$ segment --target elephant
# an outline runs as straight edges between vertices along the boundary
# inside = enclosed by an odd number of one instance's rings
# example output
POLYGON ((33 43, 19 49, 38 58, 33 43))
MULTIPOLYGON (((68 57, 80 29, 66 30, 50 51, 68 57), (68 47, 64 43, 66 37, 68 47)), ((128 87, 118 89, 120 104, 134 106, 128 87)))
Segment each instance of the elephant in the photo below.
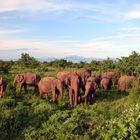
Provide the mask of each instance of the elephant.
POLYGON ((101 78, 100 75, 94 75, 90 77, 89 76, 88 81, 89 79, 96 83, 97 88, 101 88, 100 87, 101 78))
POLYGON ((44 77, 40 80, 38 85, 39 89, 40 97, 41 97, 45 94, 47 94, 48 95, 51 91, 53 96, 53 100, 56 104, 57 103, 58 97, 58 91, 62 98, 63 90, 63 86, 61 80, 55 77, 46 77, 48 76, 44 77))
POLYGON ((70 106, 73 107, 74 106, 75 107, 80 99, 79 98, 79 94, 78 96, 79 90, 79 86, 80 82, 78 74, 75 72, 73 73, 71 73, 68 78, 68 86, 69 92, 70 106))
POLYGON ((22 91, 23 86, 26 93, 27 91, 27 85, 32 86, 34 86, 36 91, 37 89, 38 91, 38 84, 41 78, 39 75, 33 72, 27 72, 25 73, 19 74, 15 76, 13 83, 13 85, 16 85, 18 82, 20 85, 20 94, 22 91))
POLYGON ((112 81, 112 85, 117 85, 117 83, 120 77, 120 73, 118 72, 105 72, 101 74, 101 79, 104 78, 109 78, 110 79, 111 77, 112 81))
POLYGON ((88 78, 88 80, 86 82, 85 89, 85 93, 82 97, 82 101, 84 98, 85 100, 86 105, 88 102, 91 103, 92 103, 94 95, 95 92, 98 87, 98 86, 94 78, 92 77, 88 78))
POLYGON ((80 87, 83 91, 84 93, 85 91, 85 87, 86 81, 90 76, 91 78, 91 73, 92 73, 90 69, 84 68, 82 68, 76 71, 77 75, 78 74, 80 81, 80 87))
POLYGON ((112 79, 110 78, 103 78, 101 81, 101 89, 103 89, 105 91, 109 90, 110 88, 111 90, 112 83, 112 79))
POLYGON ((5 90, 6 91, 7 84, 6 80, 4 80, 1 76, 0 78, 0 97, 1 99, 4 95, 5 90))
MULTIPOLYGON (((135 80, 137 80, 137 78, 133 76, 121 76, 118 81, 118 91, 124 91, 129 87, 131 87, 131 82, 135 80)), ((138 78, 138 80, 139 80, 139 79, 138 78)))
POLYGON ((60 79, 64 87, 67 88, 68 87, 67 82, 67 80, 68 76, 72 73, 68 71, 60 71, 62 72, 58 72, 56 76, 59 80, 60 79))

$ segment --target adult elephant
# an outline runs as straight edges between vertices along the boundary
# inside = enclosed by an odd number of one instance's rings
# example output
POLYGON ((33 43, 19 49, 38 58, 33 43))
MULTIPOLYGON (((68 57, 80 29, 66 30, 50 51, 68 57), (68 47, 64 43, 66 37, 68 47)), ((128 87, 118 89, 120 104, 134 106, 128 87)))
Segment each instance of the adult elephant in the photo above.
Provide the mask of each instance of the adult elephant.
POLYGON ((137 80, 137 78, 133 76, 121 76, 118 81, 118 91, 124 91, 128 88, 132 86, 132 84, 131 86, 132 81, 137 80))
POLYGON ((98 86, 94 78, 93 77, 89 77, 87 81, 86 82, 85 89, 85 93, 82 97, 82 100, 85 100, 86 105, 88 103, 92 103, 95 92, 98 86))
POLYGON ((4 80, 1 76, 0 78, 0 97, 1 99, 4 95, 5 89, 6 91, 7 84, 6 80, 4 80))
POLYGON ((103 89, 105 91, 109 90, 110 88, 111 90, 112 83, 112 79, 110 78, 103 78, 101 81, 101 89, 103 89))
POLYGON ((60 79, 64 87, 67 88, 68 86, 67 80, 68 76, 72 73, 68 71, 60 71, 62 72, 58 72, 56 76, 59 80, 60 79))
POLYGON ((77 75, 78 74, 80 82, 80 87, 83 91, 84 93, 85 91, 86 80, 90 77, 91 77, 91 70, 86 68, 83 68, 76 71, 77 75))
POLYGON ((55 77, 49 77, 45 76, 47 77, 43 77, 40 81, 38 85, 39 89, 40 97, 41 97, 45 94, 47 94, 48 95, 51 91, 53 96, 53 101, 56 102, 57 102, 58 96, 58 92, 61 96, 62 97, 63 92, 63 88, 61 80, 55 77))
POLYGON ((39 75, 33 72, 27 72, 25 73, 19 74, 15 76, 13 83, 13 85, 16 85, 18 82, 20 85, 20 94, 22 91, 23 86, 25 91, 26 93, 27 91, 27 85, 32 86, 36 87, 35 88, 36 91, 38 88, 38 84, 41 78, 39 75))
POLYGON ((113 85, 117 85, 117 83, 120 77, 120 73, 116 72, 105 72, 101 74, 101 79, 106 78, 112 79, 112 83, 113 85))
POLYGON ((72 73, 71 73, 68 78, 67 80, 68 84, 69 93, 70 105, 72 107, 77 105, 78 101, 79 86, 80 83, 79 76, 76 72, 72 73))

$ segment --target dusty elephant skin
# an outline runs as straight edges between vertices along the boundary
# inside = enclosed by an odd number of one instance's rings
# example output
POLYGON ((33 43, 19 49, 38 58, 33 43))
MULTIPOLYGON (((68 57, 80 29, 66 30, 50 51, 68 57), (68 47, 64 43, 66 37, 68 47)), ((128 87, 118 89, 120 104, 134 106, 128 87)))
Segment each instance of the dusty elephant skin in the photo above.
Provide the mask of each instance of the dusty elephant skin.
POLYGON ((78 99, 79 84, 80 83, 79 79, 79 75, 78 77, 77 73, 71 73, 68 80, 69 86, 69 92, 70 106, 72 107, 77 105, 78 99))
POLYGON ((39 89, 39 91, 41 98, 44 94, 48 95, 51 91, 53 96, 53 101, 56 102, 57 102, 58 96, 57 90, 60 94, 62 99, 63 90, 63 86, 61 80, 55 77, 49 77, 45 76, 47 77, 43 77, 40 81, 38 85, 39 89))
POLYGON ((68 76, 72 73, 68 71, 60 71, 62 72, 58 72, 56 77, 61 80, 62 83, 65 89, 66 87, 67 89, 68 85, 67 80, 68 76))
POLYGON ((100 85, 101 79, 100 75, 94 75, 90 77, 89 76, 88 80, 92 80, 91 81, 96 83, 98 89, 99 87, 100 89, 100 85))
POLYGON ((101 89, 103 89, 105 91, 109 90, 110 89, 111 89, 112 84, 112 80, 109 78, 103 78, 101 81, 101 89))
POLYGON ((92 77, 88 78, 88 80, 86 82, 85 89, 85 93, 82 97, 82 101, 84 99, 85 100, 85 104, 90 103, 90 105, 93 101, 94 94, 98 86, 97 83, 96 83, 94 78, 92 77))
POLYGON ((0 78, 0 97, 1 99, 4 95, 5 90, 6 91, 7 84, 6 80, 4 80, 1 76, 0 78))
POLYGON ((125 91, 127 88, 131 87, 131 82, 138 79, 135 78, 137 77, 131 76, 121 76, 118 82, 118 91, 125 91))
POLYGON ((80 87, 83 91, 84 93, 85 91, 85 87, 86 81, 90 76, 91 78, 91 70, 86 68, 83 68, 76 71, 77 75, 78 74, 80 81, 80 87))
POLYGON ((39 75, 33 72, 27 72, 25 73, 19 74, 15 76, 13 83, 13 85, 17 85, 15 84, 18 83, 20 84, 20 94, 22 91, 23 86, 26 93, 27 91, 27 85, 32 86, 34 86, 36 91, 37 89, 38 91, 38 84, 41 78, 39 75))
POLYGON ((120 77, 120 73, 116 72, 105 72, 101 74, 101 79, 106 78, 112 79, 112 84, 115 85, 116 85, 120 77))

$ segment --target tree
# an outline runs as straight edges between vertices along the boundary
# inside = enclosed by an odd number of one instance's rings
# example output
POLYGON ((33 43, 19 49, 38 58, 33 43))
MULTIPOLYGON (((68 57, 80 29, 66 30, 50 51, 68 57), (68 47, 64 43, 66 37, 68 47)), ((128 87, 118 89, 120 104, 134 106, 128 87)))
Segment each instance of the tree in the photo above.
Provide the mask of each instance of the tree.
POLYGON ((30 56, 30 55, 26 53, 22 53, 21 56, 22 57, 18 60, 18 64, 19 64, 24 67, 28 67, 35 68, 39 66, 40 62, 35 59, 35 58, 30 56))
POLYGON ((12 66, 12 61, 4 61, 0 60, 0 72, 7 73, 9 72, 12 66))
POLYGON ((100 71, 106 71, 111 70, 115 68, 115 65, 113 60, 109 58, 108 58, 105 60, 101 61, 100 66, 100 71))
POLYGON ((120 59, 118 59, 118 61, 116 65, 116 68, 121 72, 124 74, 128 75, 139 76, 140 72, 140 54, 135 52, 134 50, 132 53, 132 54, 127 57, 123 57, 120 59))

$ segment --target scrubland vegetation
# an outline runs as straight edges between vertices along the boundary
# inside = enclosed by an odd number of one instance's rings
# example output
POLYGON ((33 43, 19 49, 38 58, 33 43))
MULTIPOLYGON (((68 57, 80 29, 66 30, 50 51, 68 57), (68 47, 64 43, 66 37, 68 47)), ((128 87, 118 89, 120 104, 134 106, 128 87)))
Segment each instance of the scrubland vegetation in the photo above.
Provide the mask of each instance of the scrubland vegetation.
POLYGON ((15 75, 22 72, 29 71, 37 72, 39 74, 43 77, 44 75, 55 76, 58 71, 66 70, 73 71, 79 68, 90 68, 93 74, 99 73, 107 71, 115 71, 119 72, 123 75, 133 75, 138 77, 140 74, 140 54, 133 52, 130 56, 121 58, 114 61, 109 58, 107 60, 99 61, 93 61, 90 63, 83 62, 77 63, 68 62, 65 60, 56 60, 52 62, 38 62, 35 58, 31 57, 27 54, 22 54, 20 59, 17 61, 12 61, 8 62, 4 61, 0 61, 0 73, 2 77, 7 80, 8 84, 6 92, 4 98, 0 99, 0 139, 24 139, 28 140, 33 139, 46 140, 64 140, 95 140, 120 140, 127 139, 136 140, 140 139, 140 84, 134 81, 132 88, 127 90, 127 92, 118 92, 116 86, 112 87, 112 89, 106 92, 98 89, 95 95, 93 104, 89 105, 86 105, 82 103, 74 108, 69 108, 69 101, 67 98, 67 93, 68 92, 64 91, 64 99, 59 101, 58 104, 53 104, 51 96, 47 99, 41 99, 38 94, 31 86, 29 89, 29 94, 23 92, 23 95, 18 95, 16 89, 12 86, 12 82, 15 75))

